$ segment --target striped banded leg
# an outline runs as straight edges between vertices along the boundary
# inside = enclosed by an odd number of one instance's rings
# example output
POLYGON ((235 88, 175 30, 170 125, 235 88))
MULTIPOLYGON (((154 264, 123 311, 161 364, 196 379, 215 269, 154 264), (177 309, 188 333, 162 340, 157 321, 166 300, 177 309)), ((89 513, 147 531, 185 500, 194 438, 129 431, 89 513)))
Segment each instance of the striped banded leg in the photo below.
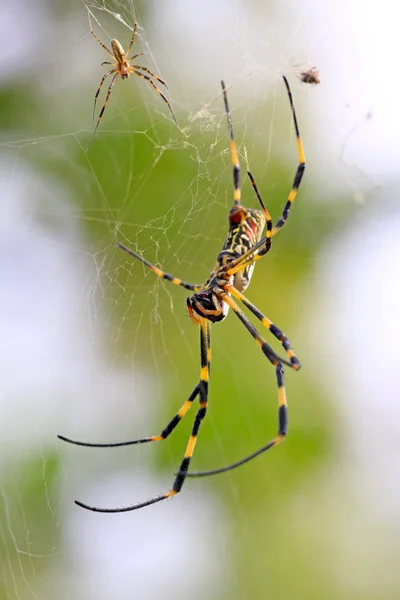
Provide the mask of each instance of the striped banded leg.
POLYGON ((300 370, 301 365, 294 352, 290 347, 290 342, 286 335, 271 321, 253 304, 238 290, 233 286, 226 286, 226 291, 230 293, 243 303, 262 323, 271 333, 276 338, 281 342, 283 347, 287 354, 291 364, 291 367, 295 370, 300 370))
POLYGON ((171 106, 168 100, 158 87, 152 80, 149 76, 144 74, 137 70, 136 69, 134 65, 133 65, 128 68, 130 73, 133 73, 144 79, 150 83, 150 84, 157 92, 168 106, 171 113, 175 122, 176 123, 177 123, 175 115, 171 106))
POLYGON ((115 56, 113 54, 94 32, 92 27, 90 15, 89 13, 89 20, 90 28, 91 32, 94 37, 107 53, 111 56, 113 60, 115 60, 115 56))
MULTIPOLYGON (((171 490, 166 493, 141 503, 125 507, 111 509, 94 507, 83 503, 79 501, 74 501, 78 506, 95 512, 112 513, 128 512, 163 501, 179 493, 187 476, 191 458, 192 458, 198 435, 201 423, 206 414, 208 398, 208 386, 211 354, 210 349, 210 323, 205 319, 200 319, 200 343, 201 363, 200 380, 190 398, 182 407, 176 416, 164 430, 165 438, 173 430, 190 407, 192 401, 199 393, 200 399, 200 407, 196 415, 185 453, 171 490)), ((153 438, 146 438, 142 441, 157 441, 163 439, 162 434, 153 438)))
POLYGON ((117 71, 116 73, 113 77, 107 92, 106 98, 98 117, 97 123, 87 146, 86 151, 88 150, 91 144, 96 132, 98 128, 109 99, 112 89, 119 74, 117 71))
POLYGON ((280 443, 286 437, 288 428, 288 421, 286 391, 284 385, 284 370, 282 362, 287 363, 279 358, 258 333, 241 310, 229 296, 224 296, 224 300, 232 309, 251 334, 261 348, 264 354, 268 359, 276 368, 276 373, 278 392, 278 420, 279 424, 277 436, 271 441, 246 457, 238 461, 227 466, 208 471, 192 472, 187 474, 188 477, 198 477, 212 475, 232 470, 248 462, 254 458, 280 443))
POLYGON ((211 356, 210 335, 210 321, 201 318, 201 375, 199 384, 200 392, 200 407, 196 415, 193 427, 185 453, 171 491, 169 495, 174 495, 180 492, 186 478, 189 474, 188 471, 193 454, 200 426, 202 421, 206 415, 208 400, 208 388, 211 356))
POLYGON ((147 54, 147 52, 142 52, 138 53, 132 56, 133 57, 126 58, 126 61, 129 62, 133 61, 135 59, 140 56, 147 54))
POLYGON ((158 276, 174 284, 185 288, 193 291, 197 291, 201 290, 202 286, 201 284, 192 284, 184 282, 184 281, 169 274, 156 267, 151 263, 129 248, 123 244, 118 242, 117 246, 135 258, 139 260, 154 272, 158 276))
POLYGON ((199 385, 197 385, 189 397, 184 403, 176 414, 158 436, 151 436, 139 439, 112 443, 90 443, 73 440, 61 435, 56 436, 61 440, 75 445, 87 447, 93 447, 110 448, 142 444, 151 442, 162 441, 168 437, 186 414, 191 407, 195 399, 200 392, 199 385))
POLYGON ((125 55, 128 56, 131 49, 133 45, 135 37, 137 27, 137 23, 135 22, 134 24, 132 36, 130 42, 130 43, 126 52, 125 55))
MULTIPOLYGON (((93 124, 94 124, 95 111, 96 107, 97 99, 98 97, 104 82, 106 78, 114 72, 115 72, 115 69, 112 69, 103 76, 100 83, 99 87, 96 93, 95 92, 94 104, 92 120, 93 124)), ((104 64, 113 64, 111 63, 101 63, 104 64)))
POLYGON ((234 138, 232 122, 227 96, 226 89, 224 81, 221 81, 221 85, 222 87, 226 114, 230 139, 230 146, 233 169, 234 197, 234 205, 240 205, 241 198, 240 177, 240 167, 235 139, 234 138))
POLYGON ((284 226, 289 216, 290 210, 299 188, 305 171, 305 157, 300 135, 295 109, 291 90, 288 82, 285 76, 282 77, 286 86, 293 118, 295 128, 299 158, 299 163, 288 199, 283 210, 282 215, 273 228, 272 235, 273 236, 284 226))
POLYGON ((272 242, 271 236, 272 228, 272 219, 269 212, 264 204, 264 203, 259 192, 253 176, 250 171, 246 171, 251 182, 255 193, 258 199, 265 216, 266 220, 265 243, 265 247, 258 253, 260 257, 264 255, 270 250, 272 242))
MULTIPOLYGON (((139 69, 149 74, 150 75, 160 83, 162 84, 168 89, 166 82, 157 76, 151 71, 147 68, 142 66, 136 65, 132 65, 135 69, 139 69)), ((131 61, 132 60, 138 56, 137 54, 136 56, 132 57, 131 61)))

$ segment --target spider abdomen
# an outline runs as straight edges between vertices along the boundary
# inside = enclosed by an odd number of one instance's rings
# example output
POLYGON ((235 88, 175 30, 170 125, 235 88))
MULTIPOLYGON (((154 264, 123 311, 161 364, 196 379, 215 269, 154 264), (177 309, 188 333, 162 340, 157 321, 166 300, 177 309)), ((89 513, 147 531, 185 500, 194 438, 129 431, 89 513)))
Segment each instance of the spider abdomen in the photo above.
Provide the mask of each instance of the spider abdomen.
POLYGON ((114 39, 112 40, 111 41, 111 45, 112 51, 117 62, 120 63, 125 63, 125 53, 123 48, 119 41, 115 39, 114 39))

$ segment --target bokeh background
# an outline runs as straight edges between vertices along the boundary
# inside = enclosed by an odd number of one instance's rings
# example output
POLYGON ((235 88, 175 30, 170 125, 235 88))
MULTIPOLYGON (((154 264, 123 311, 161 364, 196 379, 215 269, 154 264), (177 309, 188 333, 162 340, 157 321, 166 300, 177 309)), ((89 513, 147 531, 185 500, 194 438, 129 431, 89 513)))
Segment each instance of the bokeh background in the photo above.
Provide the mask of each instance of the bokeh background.
MULTIPOLYGON (((234 598, 391 600, 400 596, 399 374, 398 370, 400 229, 397 25, 400 9, 391 1, 280 2, 255 0, 192 1, 10 0, 1 3, 0 110, 0 296, 1 300, 0 419, 0 599, 77 599, 234 598), (125 506, 168 490, 185 447, 192 421, 190 416, 164 444, 106 450, 74 447, 57 441, 57 433, 86 441, 111 442, 159 433, 193 388, 199 375, 198 332, 186 314, 185 291, 158 280, 115 247, 120 240, 177 276, 196 282, 206 279, 227 231, 227 214, 232 202, 232 173, 219 79, 226 80, 243 172, 243 203, 258 205, 244 173, 250 167, 275 221, 283 208, 298 161, 291 117, 281 73, 288 75, 293 91, 307 162, 305 178, 286 228, 275 238, 269 257, 258 264, 247 296, 288 334, 304 368, 298 373, 286 372, 291 432, 285 444, 231 473, 187 482, 180 497, 136 512, 114 515, 89 513, 73 505, 74 498, 104 507, 125 506), (169 97, 180 125, 177 129, 165 104, 142 79, 117 80, 100 128, 87 154, 93 97, 102 76, 106 54, 90 34, 88 10, 96 32, 107 45, 114 36, 126 47, 134 20, 139 23, 135 50, 147 52, 139 60, 169 82, 169 97), (298 81, 299 69, 317 65, 322 83, 314 88, 298 81)), ((273 437, 277 427, 275 373, 240 323, 232 316, 212 329, 213 355, 209 408, 192 463, 195 470, 219 467, 245 456, 273 437)))

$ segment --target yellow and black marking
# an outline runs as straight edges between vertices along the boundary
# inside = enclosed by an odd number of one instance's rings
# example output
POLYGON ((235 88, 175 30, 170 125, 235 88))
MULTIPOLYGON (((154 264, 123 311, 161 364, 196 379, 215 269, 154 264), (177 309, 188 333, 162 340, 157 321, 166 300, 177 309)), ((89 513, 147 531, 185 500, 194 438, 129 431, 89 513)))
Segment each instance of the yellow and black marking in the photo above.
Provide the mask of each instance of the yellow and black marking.
POLYGON ((271 333, 274 337, 280 341, 289 358, 291 367, 295 370, 299 370, 302 366, 290 346, 290 342, 286 335, 271 321, 253 304, 239 291, 232 286, 227 286, 227 291, 233 295, 245 305, 262 323, 271 333))
MULTIPOLYGON (((113 447, 162 441, 172 433, 191 407, 195 399, 199 396, 199 405, 185 452, 171 489, 166 493, 141 503, 117 509, 96 508, 76 501, 79 506, 93 511, 111 513, 131 511, 163 501, 179 493, 187 477, 205 476, 229 471, 244 464, 278 444, 286 437, 288 429, 287 401, 284 380, 284 364, 297 371, 301 366, 285 334, 242 294, 250 282, 256 262, 270 250, 273 236, 283 227, 301 182, 305 166, 305 160, 291 92, 287 81, 284 76, 295 127, 300 161, 296 173, 293 185, 281 217, 273 229, 271 217, 262 199, 252 174, 247 172, 262 210, 248 209, 241 205, 240 168, 225 85, 222 81, 222 87, 228 126, 233 169, 234 202, 229 214, 229 230, 213 271, 203 285, 190 284, 163 271, 120 242, 119 247, 141 262, 159 277, 193 292, 187 301, 189 315, 193 322, 200 327, 200 380, 189 397, 159 435, 136 440, 109 444, 95 444, 80 442, 59 435, 60 440, 83 446, 102 447, 113 447), (201 424, 207 412, 209 379, 211 360, 211 346, 210 331, 211 323, 225 320, 229 309, 233 311, 260 348, 266 358, 275 367, 278 399, 278 434, 273 440, 248 456, 230 465, 212 470, 200 472, 189 472, 189 467, 195 448, 201 424), (287 355, 288 360, 281 358, 266 341, 236 302, 234 298, 245 306, 270 332, 280 342, 287 355)), ((157 80, 165 84, 144 68, 136 67, 148 72, 157 80)), ((150 79, 138 71, 133 71, 146 79, 150 79)))
POLYGON ((282 228, 288 219, 291 207, 296 196, 304 174, 305 168, 305 157, 301 139, 292 95, 289 84, 285 76, 283 76, 284 83, 285 83, 288 95, 294 123, 299 157, 299 162, 292 186, 292 188, 290 192, 281 217, 274 226, 272 233, 273 237, 282 228))
MULTIPOLYGON (((171 497, 180 492, 188 473, 190 462, 193 455, 201 423, 206 415, 208 399, 209 366, 210 352, 210 322, 202 318, 200 332, 200 345, 201 363, 200 380, 188 401, 184 403, 180 410, 163 431, 160 436, 156 436, 122 444, 123 445, 146 442, 157 441, 164 439, 170 434, 189 409, 196 396, 199 395, 199 400, 200 406, 196 415, 185 453, 171 490, 157 497, 135 505, 119 508, 111 509, 94 507, 83 503, 79 501, 74 501, 78 506, 95 512, 112 513, 132 511, 154 504, 171 497)), ((61 439, 80 445, 87 445, 81 443, 75 442, 61 436, 57 436, 61 439)))
POLYGON ((240 167, 235 139, 234 138, 231 114, 230 111, 227 96, 226 89, 224 81, 221 81, 221 84, 223 92, 224 101, 226 114, 230 139, 230 146, 233 169, 234 197, 234 204, 239 206, 241 199, 240 174, 240 167))
MULTIPOLYGON (((225 295, 223 299, 235 313, 239 319, 255 340, 268 360, 274 365, 281 363, 285 364, 291 368, 292 364, 284 359, 278 356, 272 348, 260 334, 244 313, 238 306, 234 300, 229 295, 225 295)), ((230 290, 232 293, 232 288, 230 285, 230 290)))
POLYGON ((158 276, 163 279, 169 281, 175 285, 177 285, 189 290, 196 291, 201 289, 203 285, 197 284, 191 284, 186 282, 167 273, 156 267, 151 263, 129 248, 122 243, 118 243, 117 246, 135 258, 139 260, 154 272, 158 276))
POLYGON ((232 470, 248 462, 272 448, 276 446, 285 439, 288 429, 288 421, 286 397, 286 393, 284 385, 284 370, 282 365, 279 361, 276 366, 276 372, 278 391, 278 422, 279 424, 277 436, 271 441, 246 457, 236 462, 226 466, 211 470, 198 472, 191 472, 187 474, 187 477, 201 477, 219 474, 232 470))

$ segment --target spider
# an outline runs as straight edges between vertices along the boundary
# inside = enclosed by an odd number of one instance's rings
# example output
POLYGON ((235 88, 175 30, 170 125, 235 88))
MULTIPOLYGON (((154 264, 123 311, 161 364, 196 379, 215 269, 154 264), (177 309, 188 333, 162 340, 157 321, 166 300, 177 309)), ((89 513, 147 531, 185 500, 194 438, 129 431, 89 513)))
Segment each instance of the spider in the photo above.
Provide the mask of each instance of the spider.
POLYGON ((144 502, 120 508, 97 508, 75 500, 77 505, 92 511, 111 513, 131 511, 160 502, 179 493, 187 477, 210 475, 225 472, 244 464, 283 441, 287 433, 288 426, 286 393, 284 385, 284 364, 297 371, 301 366, 285 334, 243 295, 250 282, 256 261, 268 253, 271 247, 272 237, 282 229, 288 218, 305 170, 305 158, 291 92, 287 79, 283 76, 291 108, 297 140, 299 162, 291 189, 281 216, 273 228, 271 217, 263 202, 252 174, 248 174, 261 209, 247 209, 241 203, 240 168, 225 85, 221 81, 230 139, 230 149, 233 166, 234 202, 229 214, 229 230, 223 247, 217 258, 215 266, 205 283, 200 285, 188 283, 163 271, 123 244, 118 243, 119 247, 151 269, 157 276, 193 292, 186 302, 190 318, 200 327, 200 376, 199 381, 186 401, 160 434, 131 441, 101 444, 76 441, 59 435, 59 439, 76 445, 94 447, 114 447, 163 441, 171 434, 199 396, 199 406, 184 456, 170 491, 144 502), (275 368, 278 391, 278 418, 279 426, 277 436, 271 441, 246 457, 230 465, 209 471, 188 473, 200 427, 207 411, 209 374, 211 359, 211 343, 210 332, 211 324, 224 320, 230 307, 256 342, 267 359, 275 368), (236 302, 241 302, 281 344, 287 355, 287 359, 280 358, 260 334, 236 302))
POLYGON ((142 66, 129 64, 131 61, 144 54, 144 52, 136 54, 129 58, 129 54, 134 42, 137 25, 135 22, 130 43, 126 53, 119 41, 115 39, 111 40, 111 52, 107 47, 94 32, 90 22, 91 33, 94 37, 111 57, 113 62, 103 62, 102 65, 111 65, 114 67, 103 76, 94 98, 93 119, 94 120, 96 106, 97 100, 105 79, 114 73, 107 92, 106 98, 98 117, 97 123, 95 127, 86 150, 88 150, 98 128, 108 102, 113 87, 118 76, 122 79, 127 79, 131 73, 135 74, 149 82, 152 87, 156 90, 168 106, 176 124, 176 119, 171 106, 168 100, 151 78, 152 77, 167 88, 166 83, 147 68, 142 66))
POLYGON ((300 80, 304 83, 309 84, 313 84, 315 85, 320 84, 320 78, 319 80, 320 75, 319 70, 314 66, 307 70, 300 71, 299 76, 300 80))

